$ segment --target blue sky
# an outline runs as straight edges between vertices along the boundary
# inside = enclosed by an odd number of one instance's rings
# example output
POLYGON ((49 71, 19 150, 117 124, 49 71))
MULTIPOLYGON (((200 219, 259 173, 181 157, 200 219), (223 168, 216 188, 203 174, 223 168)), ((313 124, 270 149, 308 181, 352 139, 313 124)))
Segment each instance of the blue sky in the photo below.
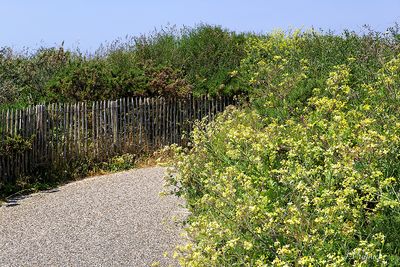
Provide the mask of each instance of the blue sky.
POLYGON ((136 35, 149 32, 166 24, 192 26, 200 22, 219 25, 233 30, 242 31, 267 32, 277 28, 285 29, 292 28, 299 28, 306 29, 311 27, 334 30, 339 32, 346 28, 357 31, 361 31, 364 24, 368 24, 377 30, 383 31, 396 22, 400 22, 400 0, 280 0, 272 1, 250 0, 200 0, 196 1, 188 0, 143 0, 139 1, 115 0, 0 0, 0 46, 10 46, 16 49, 24 47, 36 48, 41 45, 50 46, 60 44, 63 40, 68 48, 80 47, 83 51, 94 51, 101 43, 129 35, 136 35))

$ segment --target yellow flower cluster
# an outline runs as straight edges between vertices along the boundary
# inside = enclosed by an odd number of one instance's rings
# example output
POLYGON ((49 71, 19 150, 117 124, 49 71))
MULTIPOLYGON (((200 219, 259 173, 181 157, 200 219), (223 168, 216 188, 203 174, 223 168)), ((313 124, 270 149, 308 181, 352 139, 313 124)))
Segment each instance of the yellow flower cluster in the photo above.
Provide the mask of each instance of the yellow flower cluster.
MULTIPOLYGON (((191 213, 186 230, 194 242, 178 248, 175 255, 183 266, 380 266, 400 264, 400 120, 399 75, 400 59, 394 59, 384 66, 379 73, 376 82, 355 88, 351 87, 351 66, 339 65, 331 72, 324 88, 316 89, 299 116, 280 121, 269 117, 264 117, 252 109, 230 109, 207 126, 202 121, 192 134, 193 146, 188 152, 178 148, 174 163, 178 175, 170 177, 170 182, 177 187, 178 193, 186 198, 191 213)), ((285 47, 296 41, 296 37, 287 39, 279 35, 274 37, 281 41, 280 46, 285 47)), ((273 54, 272 63, 285 64, 284 59, 273 54)), ((253 45, 260 45, 255 40, 253 45)), ((265 67, 265 62, 258 62, 265 67)))

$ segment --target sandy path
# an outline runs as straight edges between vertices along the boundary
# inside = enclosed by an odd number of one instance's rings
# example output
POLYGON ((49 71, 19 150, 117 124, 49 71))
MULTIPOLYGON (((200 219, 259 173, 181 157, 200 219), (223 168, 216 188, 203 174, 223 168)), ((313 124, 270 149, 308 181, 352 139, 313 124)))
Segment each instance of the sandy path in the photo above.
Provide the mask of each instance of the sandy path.
POLYGON ((176 244, 183 241, 179 238, 180 227, 173 222, 172 218, 185 216, 186 211, 181 207, 183 201, 173 196, 160 197, 158 192, 162 191, 164 168, 155 167, 135 170, 109 175, 90 178, 63 186, 52 192, 35 194, 17 202, 15 206, 0 206, 0 266, 148 266, 154 262, 160 262, 160 266, 177 265, 172 261, 163 257, 164 251, 171 251, 176 244))

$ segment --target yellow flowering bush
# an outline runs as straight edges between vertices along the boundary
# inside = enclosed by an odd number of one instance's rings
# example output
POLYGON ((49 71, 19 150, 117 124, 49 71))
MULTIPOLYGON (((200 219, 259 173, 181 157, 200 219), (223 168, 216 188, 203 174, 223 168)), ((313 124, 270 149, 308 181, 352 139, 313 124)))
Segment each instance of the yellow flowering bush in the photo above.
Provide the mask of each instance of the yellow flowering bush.
POLYGON ((208 125, 201 121, 192 133, 192 146, 187 150, 175 147, 176 155, 173 162, 176 175, 170 176, 168 181, 176 187, 175 193, 184 197, 191 212, 186 229, 193 242, 177 248, 175 255, 183 266, 400 266, 400 116, 399 75, 400 59, 396 58, 387 62, 376 75, 374 82, 356 85, 351 84, 352 63, 339 65, 332 69, 323 87, 314 89, 312 95, 298 114, 282 119, 267 116, 252 107, 229 109, 208 125))
POLYGON ((253 106, 255 107, 265 115, 279 117, 286 117, 289 113, 293 113, 298 105, 298 94, 304 95, 304 83, 307 77, 309 70, 308 61, 306 58, 302 58, 303 44, 306 39, 298 30, 291 34, 286 34, 281 31, 276 31, 268 36, 266 39, 255 37, 249 39, 246 44, 245 49, 247 56, 241 61, 240 68, 237 74, 240 81, 239 86, 245 88, 250 95, 253 106), (290 105, 288 101, 293 101, 290 105))

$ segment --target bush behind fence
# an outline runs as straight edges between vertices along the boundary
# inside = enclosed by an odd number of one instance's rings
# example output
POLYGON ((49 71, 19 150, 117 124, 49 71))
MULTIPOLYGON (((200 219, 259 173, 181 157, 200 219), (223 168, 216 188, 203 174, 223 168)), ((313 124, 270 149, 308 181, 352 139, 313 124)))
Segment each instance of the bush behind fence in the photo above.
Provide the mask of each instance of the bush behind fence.
POLYGON ((8 110, 0 112, 0 182, 7 183, 13 183, 17 177, 30 174, 36 169, 42 167, 59 167, 81 158, 101 162, 113 156, 128 153, 139 155, 145 152, 150 152, 167 145, 175 143, 183 145, 188 141, 183 138, 183 134, 190 132, 194 121, 206 117, 211 118, 235 102, 233 98, 227 97, 213 98, 205 96, 198 98, 191 97, 182 99, 176 98, 147 98, 139 97, 125 98, 114 101, 67 103, 39 105, 19 110, 8 110))

